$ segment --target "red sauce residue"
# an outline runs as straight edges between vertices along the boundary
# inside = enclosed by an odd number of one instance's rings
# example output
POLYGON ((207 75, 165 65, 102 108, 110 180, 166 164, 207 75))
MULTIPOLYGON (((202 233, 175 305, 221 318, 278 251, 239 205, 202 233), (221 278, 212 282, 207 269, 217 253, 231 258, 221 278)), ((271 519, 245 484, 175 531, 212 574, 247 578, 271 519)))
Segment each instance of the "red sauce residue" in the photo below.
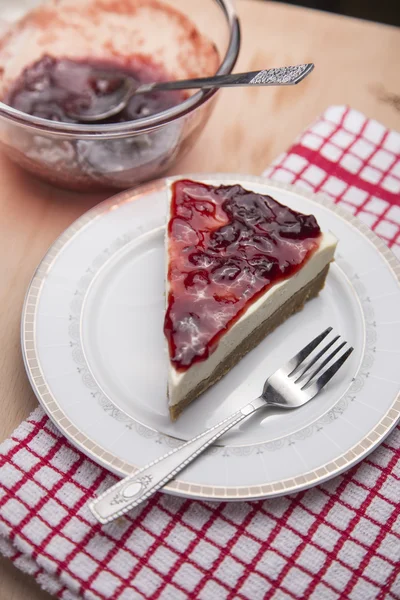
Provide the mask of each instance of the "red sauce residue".
MULTIPOLYGON (((128 75, 138 83, 164 80, 169 77, 159 68, 147 61, 137 61, 136 65, 126 69, 109 61, 57 59, 48 55, 25 69, 9 91, 4 100, 8 104, 25 113, 54 121, 71 122, 80 122, 69 116, 68 112, 79 113, 80 109, 89 107, 99 96, 107 102, 107 95, 110 95, 110 106, 114 105, 112 92, 121 84, 121 76, 128 75), (107 73, 107 78, 98 77, 98 68, 107 73)), ((133 96, 125 109, 119 114, 105 122, 119 122, 130 121, 165 110, 181 102, 184 98, 183 92, 159 92, 155 91, 147 94, 133 96)))
POLYGON ((321 232, 314 216, 298 213, 279 203, 271 197, 246 190, 239 185, 217 187, 187 180, 181 180, 173 184, 170 220, 168 226, 169 279, 170 288, 164 326, 164 332, 168 341, 171 360, 177 371, 185 371, 194 363, 206 359, 215 349, 222 334, 232 326, 253 302, 272 286, 296 273, 319 246, 321 232))
POLYGON ((107 46, 115 40, 115 56, 127 60, 135 58, 138 47, 143 45, 143 41, 137 41, 140 34, 138 27, 143 29, 143 38, 155 37, 155 44, 147 44, 147 55, 154 58, 155 48, 159 47, 160 59, 170 73, 172 79, 177 79, 206 76, 215 73, 220 62, 217 48, 213 42, 204 35, 200 34, 188 16, 166 3, 158 0, 86 0, 82 3, 77 0, 49 0, 45 5, 41 5, 30 11, 21 19, 13 24, 0 38, 0 67, 7 65, 5 81, 0 81, 0 93, 8 89, 10 84, 19 73, 13 73, 13 64, 21 65, 21 54, 24 63, 37 61, 45 54, 60 57, 93 56, 93 58, 105 58, 109 55, 107 46), (163 24, 171 30, 172 42, 157 42, 157 29, 163 24), (117 30, 113 18, 119 19, 117 30), (13 60, 16 52, 18 60, 13 60), (169 53, 171 46, 174 51, 169 53))

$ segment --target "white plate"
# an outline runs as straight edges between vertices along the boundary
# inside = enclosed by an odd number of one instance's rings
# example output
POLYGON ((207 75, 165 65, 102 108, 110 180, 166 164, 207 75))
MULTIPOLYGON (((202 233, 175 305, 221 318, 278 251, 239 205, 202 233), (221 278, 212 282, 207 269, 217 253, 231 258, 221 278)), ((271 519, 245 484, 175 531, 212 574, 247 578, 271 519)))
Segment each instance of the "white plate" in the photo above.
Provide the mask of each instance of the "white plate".
POLYGON ((163 241, 166 206, 165 180, 114 196, 79 219, 55 242, 39 267, 29 289, 23 313, 22 334, 23 352, 31 383, 43 407, 65 436, 95 461, 119 475, 126 475, 220 420, 260 393, 265 378, 329 324, 356 348, 340 374, 316 400, 291 413, 256 414, 227 435, 164 489, 169 492, 192 497, 214 499, 253 499, 297 491, 323 481, 350 467, 376 447, 395 425, 400 415, 400 373, 398 368, 400 353, 400 270, 398 262, 385 245, 360 222, 325 199, 255 177, 220 175, 196 176, 200 179, 236 183, 269 195, 301 212, 314 214, 323 229, 331 229, 340 242, 324 291, 269 336, 224 378, 190 406, 175 425, 169 421, 166 396, 167 357, 162 330, 164 306, 164 260, 163 241))

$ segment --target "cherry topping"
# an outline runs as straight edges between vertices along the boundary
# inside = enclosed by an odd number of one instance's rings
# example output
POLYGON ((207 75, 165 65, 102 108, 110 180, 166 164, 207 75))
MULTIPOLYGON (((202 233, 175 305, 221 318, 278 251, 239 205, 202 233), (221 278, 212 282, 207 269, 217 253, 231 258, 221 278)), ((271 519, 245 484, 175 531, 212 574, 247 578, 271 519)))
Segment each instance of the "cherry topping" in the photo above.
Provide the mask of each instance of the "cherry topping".
MULTIPOLYGON (((113 93, 121 84, 121 77, 128 75, 139 84, 145 82, 165 79, 169 77, 153 64, 138 64, 132 69, 123 69, 110 61, 58 59, 46 55, 38 61, 26 67, 18 79, 14 83, 4 100, 9 105, 28 114, 55 121, 70 122, 80 122, 70 117, 70 112, 79 114, 80 110, 87 108, 98 98, 109 98, 111 107, 114 101, 113 93), (102 76, 101 72, 107 74, 102 76)), ((182 101, 183 97, 181 92, 165 92, 155 91, 145 94, 133 95, 124 111, 104 122, 121 122, 130 121, 162 111, 182 101)))
POLYGON ((239 185, 217 187, 187 180, 174 182, 170 218, 168 226, 169 284, 168 306, 165 318, 164 331, 168 341, 171 360, 178 371, 184 371, 197 361, 205 360, 215 349, 222 334, 233 325, 254 301, 273 285, 289 277, 298 271, 319 246, 321 231, 314 216, 301 214, 279 203, 271 197, 246 190, 239 185))

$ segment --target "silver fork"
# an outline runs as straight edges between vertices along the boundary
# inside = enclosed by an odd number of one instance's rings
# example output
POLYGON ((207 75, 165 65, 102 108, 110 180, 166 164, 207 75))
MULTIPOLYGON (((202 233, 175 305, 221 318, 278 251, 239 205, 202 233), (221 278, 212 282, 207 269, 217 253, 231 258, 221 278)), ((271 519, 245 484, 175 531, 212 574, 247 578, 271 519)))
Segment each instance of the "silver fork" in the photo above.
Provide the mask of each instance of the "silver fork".
POLYGON ((264 407, 271 406, 286 409, 294 409, 304 405, 319 393, 341 367, 353 351, 352 346, 345 350, 337 360, 328 366, 331 361, 347 343, 345 340, 328 352, 341 336, 336 336, 321 349, 313 355, 312 354, 333 329, 329 327, 303 348, 290 360, 265 381, 262 395, 216 425, 142 468, 134 474, 123 479, 89 503, 89 508, 98 521, 105 524, 121 516, 147 499, 174 477, 221 436, 251 414, 264 407))

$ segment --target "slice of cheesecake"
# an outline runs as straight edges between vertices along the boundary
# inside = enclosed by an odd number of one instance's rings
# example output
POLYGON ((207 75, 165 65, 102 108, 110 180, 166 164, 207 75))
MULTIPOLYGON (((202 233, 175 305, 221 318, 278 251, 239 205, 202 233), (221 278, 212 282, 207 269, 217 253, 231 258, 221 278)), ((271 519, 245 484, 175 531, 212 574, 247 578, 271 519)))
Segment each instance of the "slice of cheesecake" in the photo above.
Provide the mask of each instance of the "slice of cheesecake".
POLYGON ((187 180, 176 180, 169 183, 169 203, 166 239, 167 272, 166 293, 167 302, 164 331, 168 343, 169 359, 168 397, 171 420, 175 420, 186 406, 229 371, 243 356, 263 340, 265 336, 302 307, 307 300, 316 296, 323 287, 330 263, 333 259, 337 241, 331 233, 322 233, 314 216, 301 214, 281 204, 269 196, 246 190, 239 185, 214 185, 187 180))

